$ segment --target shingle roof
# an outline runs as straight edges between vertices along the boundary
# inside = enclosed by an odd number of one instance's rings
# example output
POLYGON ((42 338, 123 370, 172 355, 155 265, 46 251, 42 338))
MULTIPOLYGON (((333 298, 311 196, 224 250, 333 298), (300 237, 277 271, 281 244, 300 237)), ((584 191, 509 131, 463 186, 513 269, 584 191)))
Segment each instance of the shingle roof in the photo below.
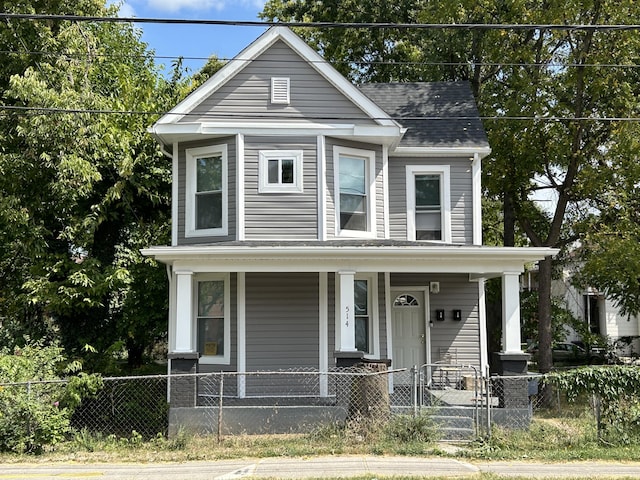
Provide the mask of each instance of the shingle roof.
POLYGON ((383 109, 400 124, 408 129, 400 144, 403 147, 488 147, 488 141, 468 82, 419 82, 415 83, 372 83, 359 86, 360 90, 383 109))

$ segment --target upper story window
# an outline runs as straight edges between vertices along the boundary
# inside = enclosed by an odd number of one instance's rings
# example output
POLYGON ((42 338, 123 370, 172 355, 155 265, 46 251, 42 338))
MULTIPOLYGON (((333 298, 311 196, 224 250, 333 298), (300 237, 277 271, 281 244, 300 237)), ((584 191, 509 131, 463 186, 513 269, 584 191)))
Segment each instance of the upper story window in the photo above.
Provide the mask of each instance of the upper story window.
POLYGON ((336 236, 375 237, 375 152, 341 147, 334 147, 334 171, 336 222, 336 236))
POLYGON ((451 243, 450 206, 450 170, 448 165, 440 166, 407 166, 406 177, 407 201, 407 240, 427 240, 451 243))
POLYGON ((186 150, 186 193, 185 236, 227 235, 227 145, 214 146, 190 149, 186 150))
POLYGON ((284 151, 259 151, 259 193, 303 193, 303 152, 300 150, 284 151))
POLYGON ((197 346, 201 363, 223 363, 228 364, 230 360, 230 328, 228 275, 207 275, 196 278, 197 286, 196 324, 197 346))

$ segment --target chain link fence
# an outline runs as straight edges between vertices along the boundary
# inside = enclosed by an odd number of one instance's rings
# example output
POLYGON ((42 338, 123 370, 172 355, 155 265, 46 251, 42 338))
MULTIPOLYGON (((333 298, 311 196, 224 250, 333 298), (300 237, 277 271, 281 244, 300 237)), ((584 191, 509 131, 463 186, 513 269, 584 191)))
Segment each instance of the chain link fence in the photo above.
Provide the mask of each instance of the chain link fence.
MULTIPOLYGON (((125 437, 134 431, 146 438, 175 434, 188 423, 201 433, 228 435, 240 433, 310 432, 315 426, 330 424, 348 425, 387 421, 393 415, 427 415, 438 425, 443 439, 469 439, 490 434, 492 425, 497 424, 509 428, 527 428, 538 408, 559 399, 560 392, 542 389, 544 377, 482 377, 474 367, 444 364, 427 364, 409 369, 388 370, 377 365, 320 372, 312 370, 287 370, 271 372, 220 373, 103 378, 103 388, 94 396, 84 399, 73 413, 70 424, 73 429, 125 437)), ((64 381, 0 385, 0 389, 22 389, 31 398, 55 398, 55 391, 64 389, 64 381)))

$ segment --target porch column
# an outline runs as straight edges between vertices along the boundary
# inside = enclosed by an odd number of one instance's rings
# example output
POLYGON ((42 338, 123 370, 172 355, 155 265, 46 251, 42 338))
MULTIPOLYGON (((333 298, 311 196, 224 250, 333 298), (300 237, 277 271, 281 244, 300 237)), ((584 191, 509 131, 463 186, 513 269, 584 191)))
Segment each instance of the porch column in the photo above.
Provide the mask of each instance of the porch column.
POLYGON ((355 344, 355 323, 354 300, 354 284, 355 272, 351 271, 338 271, 340 288, 340 308, 338 328, 340 341, 338 351, 343 352, 357 352, 355 344))
POLYGON ((519 272, 505 272, 502 277, 502 348, 504 353, 522 353, 521 346, 520 307, 519 294, 520 289, 519 282, 519 272))
POLYGON ((192 331, 193 316, 192 307, 193 303, 192 290, 192 280, 193 272, 189 271, 175 271, 176 283, 176 302, 175 347, 174 353, 183 352, 194 352, 195 350, 192 344, 192 340, 193 336, 192 331))

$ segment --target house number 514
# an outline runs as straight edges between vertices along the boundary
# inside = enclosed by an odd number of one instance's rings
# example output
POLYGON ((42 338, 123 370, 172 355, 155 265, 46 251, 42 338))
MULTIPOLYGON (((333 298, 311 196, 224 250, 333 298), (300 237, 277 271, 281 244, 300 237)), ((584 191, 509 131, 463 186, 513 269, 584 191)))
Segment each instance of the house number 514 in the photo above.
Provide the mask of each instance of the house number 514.
POLYGON ((345 322, 345 326, 348 327, 349 325, 349 320, 350 318, 349 313, 350 315, 350 310, 349 306, 346 306, 345 309, 345 317, 346 321, 345 322))

